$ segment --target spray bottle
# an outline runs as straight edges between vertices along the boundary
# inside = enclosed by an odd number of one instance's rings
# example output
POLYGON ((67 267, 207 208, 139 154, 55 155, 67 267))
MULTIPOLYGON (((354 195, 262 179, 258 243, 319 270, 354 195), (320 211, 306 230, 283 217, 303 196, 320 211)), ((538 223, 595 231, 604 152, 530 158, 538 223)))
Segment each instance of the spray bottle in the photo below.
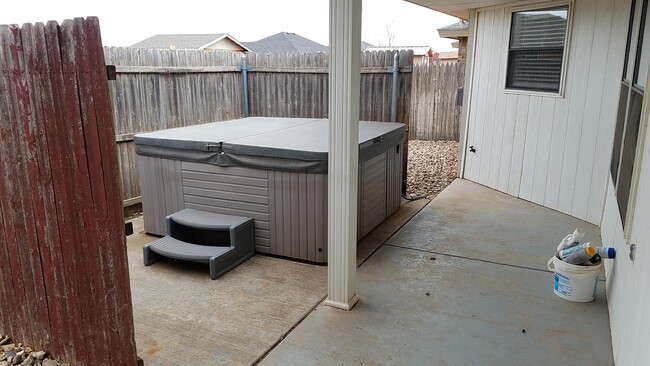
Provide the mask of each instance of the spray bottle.
POLYGON ((562 250, 576 245, 584 238, 585 234, 584 230, 581 229, 577 227, 573 233, 566 236, 560 243, 557 248, 558 253, 562 250))
POLYGON ((615 258, 616 254, 616 252, 615 248, 611 247, 597 247, 597 251, 601 258, 615 258))
POLYGON ((566 257, 561 260, 564 262, 570 264, 579 265, 587 261, 595 255, 597 254, 597 249, 591 246, 587 246, 586 248, 582 248, 582 250, 577 251, 570 254, 566 257))

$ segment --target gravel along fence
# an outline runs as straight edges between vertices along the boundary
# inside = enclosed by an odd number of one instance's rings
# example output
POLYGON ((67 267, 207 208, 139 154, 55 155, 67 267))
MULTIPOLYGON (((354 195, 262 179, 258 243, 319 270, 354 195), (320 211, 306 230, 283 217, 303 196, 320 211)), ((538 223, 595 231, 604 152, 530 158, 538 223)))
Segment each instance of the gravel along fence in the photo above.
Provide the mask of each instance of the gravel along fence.
POLYGON ((432 199, 452 182, 457 176, 458 152, 458 142, 454 141, 433 141, 411 140, 408 144, 408 163, 407 186, 407 196, 411 198, 421 197, 432 199))

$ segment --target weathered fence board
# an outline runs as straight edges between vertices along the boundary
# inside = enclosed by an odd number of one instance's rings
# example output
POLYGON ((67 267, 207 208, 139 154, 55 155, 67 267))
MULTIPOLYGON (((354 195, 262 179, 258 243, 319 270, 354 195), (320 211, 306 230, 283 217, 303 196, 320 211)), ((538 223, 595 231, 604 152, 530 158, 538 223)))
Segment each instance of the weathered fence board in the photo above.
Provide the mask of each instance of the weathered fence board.
MULTIPOLYGON (((117 79, 109 84, 117 135, 115 136, 118 152, 124 204, 138 203, 140 194, 136 167, 135 150, 132 136, 136 133, 239 118, 243 117, 243 82, 241 72, 241 54, 231 52, 145 49, 105 48, 106 63, 116 65, 117 79)), ((328 111, 328 55, 324 53, 247 53, 248 66, 251 70, 248 75, 249 116, 320 118, 326 118, 328 111)), ((389 69, 393 62, 393 54, 388 52, 363 53, 361 65, 361 99, 360 119, 372 121, 390 121, 392 77, 389 69)), ((401 51, 397 120, 407 124, 410 120, 412 53, 401 51)))
POLYGON ((46 25, 0 26, 0 138, 0 180, 0 268, 0 333, 8 333, 16 340, 48 351, 52 356, 75 364, 96 365, 136 365, 136 359, 130 289, 116 157, 115 136, 111 116, 109 94, 97 18, 77 19, 57 23, 51 22, 46 25))
POLYGON ((409 133, 409 138, 413 140, 459 140, 459 125, 461 106, 456 105, 456 92, 464 83, 465 63, 452 63, 439 65, 431 64, 416 65, 413 69, 413 85, 411 97, 413 101, 409 133))

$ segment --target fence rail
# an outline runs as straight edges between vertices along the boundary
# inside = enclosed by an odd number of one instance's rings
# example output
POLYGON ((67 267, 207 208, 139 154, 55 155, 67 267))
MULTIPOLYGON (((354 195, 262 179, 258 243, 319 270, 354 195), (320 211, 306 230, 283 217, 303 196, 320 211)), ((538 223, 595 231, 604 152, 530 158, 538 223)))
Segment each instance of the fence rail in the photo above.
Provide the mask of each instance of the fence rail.
POLYGON ((136 354, 130 288, 115 150, 106 76, 97 18, 65 20, 60 26, 56 23, 16 26, 0 26, 0 192, 0 333, 11 335, 14 340, 48 352, 52 357, 77 365, 136 365, 136 354))
MULTIPOLYGON (((116 130, 115 140, 119 157, 125 206, 140 202, 133 135, 137 133, 233 119, 243 117, 243 83, 241 71, 241 53, 206 51, 105 48, 106 62, 116 66, 116 80, 109 84, 116 130)), ((326 118, 328 114, 328 55, 324 53, 247 53, 249 116, 307 118, 326 118)), ((399 63, 397 121, 409 125, 409 139, 427 139, 458 140, 458 125, 460 107, 455 105, 455 92, 463 84, 464 64, 436 65, 412 65, 412 52, 400 52, 399 63)), ((391 121, 391 101, 393 54, 389 52, 369 52, 362 55, 361 66, 360 119, 370 121, 391 121)))

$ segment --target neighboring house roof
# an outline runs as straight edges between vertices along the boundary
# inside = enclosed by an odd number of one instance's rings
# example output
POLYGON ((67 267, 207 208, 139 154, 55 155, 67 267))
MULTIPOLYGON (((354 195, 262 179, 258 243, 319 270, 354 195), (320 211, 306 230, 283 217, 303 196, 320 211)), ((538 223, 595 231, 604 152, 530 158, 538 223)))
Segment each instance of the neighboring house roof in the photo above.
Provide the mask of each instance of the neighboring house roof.
POLYGON ((254 52, 328 52, 328 47, 294 33, 285 32, 281 32, 254 42, 244 42, 245 45, 254 52))
POLYGON ((384 47, 379 46, 377 47, 368 47, 364 49, 364 53, 365 52, 377 51, 375 52, 383 51, 405 51, 412 50, 414 56, 433 56, 433 52, 429 46, 406 46, 384 47))
POLYGON ((437 29, 438 33, 441 38, 447 38, 458 39, 462 37, 468 37, 469 31, 469 23, 461 19, 459 22, 437 29))
POLYGON ((195 49, 202 50, 222 40, 227 39, 233 42, 239 46, 245 51, 250 51, 250 49, 230 35, 226 33, 218 33, 214 34, 161 34, 150 37, 129 47, 133 48, 178 49, 195 49))
POLYGON ((366 49, 367 48, 371 47, 375 47, 374 45, 364 41, 361 41, 361 49, 362 51, 366 49))
POLYGON ((454 60, 458 59, 458 52, 456 51, 450 51, 446 52, 436 52, 434 55, 434 60, 454 60))

